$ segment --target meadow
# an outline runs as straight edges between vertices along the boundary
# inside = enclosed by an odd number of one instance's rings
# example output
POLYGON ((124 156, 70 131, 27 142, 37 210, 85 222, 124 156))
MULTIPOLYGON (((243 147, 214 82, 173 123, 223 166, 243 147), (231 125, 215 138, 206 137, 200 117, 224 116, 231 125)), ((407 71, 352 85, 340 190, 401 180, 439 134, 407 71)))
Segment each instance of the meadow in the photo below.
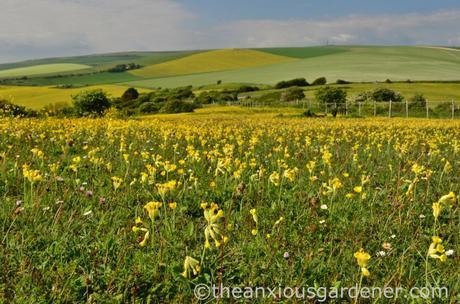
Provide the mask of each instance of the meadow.
MULTIPOLYGON (((27 107, 35 110, 39 110, 48 105, 59 103, 65 103, 72 104, 72 95, 75 95, 82 91, 96 89, 101 89, 108 93, 111 97, 119 97, 126 91, 127 87, 119 85, 97 85, 99 86, 94 86, 71 88, 43 87, 8 86, 0 86, 0 99, 5 99, 11 101, 12 103, 27 107)), ((141 90, 141 92, 147 92, 147 89, 141 90)))
POLYGON ((13 77, 30 76, 44 74, 48 74, 65 72, 69 72, 88 69, 90 66, 79 64, 47 64, 43 65, 39 65, 12 69, 0 70, 0 78, 13 77))
MULTIPOLYGON (((454 303, 459 301, 459 214, 458 205, 460 158, 460 121, 412 119, 309 119, 300 117, 294 109, 247 109, 236 107, 208 107, 190 114, 162 115, 126 120, 102 119, 0 119, 0 226, 2 230, 0 252, 0 303, 198 303, 193 290, 198 284, 231 286, 352 287, 401 287, 405 297, 413 286, 448 287, 449 296, 435 300, 419 299, 411 303, 454 303)), ((409 303, 407 299, 377 300, 381 303, 409 303)), ((257 299, 251 302, 266 303, 283 300, 257 299)), ((347 302, 368 303, 360 300, 343 299, 347 302)))

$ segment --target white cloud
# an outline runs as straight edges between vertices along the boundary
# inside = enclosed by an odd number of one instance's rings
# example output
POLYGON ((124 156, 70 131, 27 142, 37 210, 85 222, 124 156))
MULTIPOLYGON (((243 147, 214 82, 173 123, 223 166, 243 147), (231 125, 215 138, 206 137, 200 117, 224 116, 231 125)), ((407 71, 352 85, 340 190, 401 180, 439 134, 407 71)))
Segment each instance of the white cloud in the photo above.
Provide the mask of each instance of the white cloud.
POLYGON ((236 47, 263 47, 297 45, 316 45, 328 42, 338 44, 440 44, 447 45, 459 43, 460 19, 460 10, 436 12, 427 14, 386 15, 374 16, 365 16, 355 15, 328 20, 242 20, 220 26, 219 30, 226 41, 220 41, 221 45, 227 44, 236 47))
POLYGON ((45 57, 132 50, 165 50, 232 47, 258 47, 308 45, 321 45, 327 42, 337 44, 423 44, 456 45, 460 44, 460 10, 443 11, 426 14, 382 15, 373 16, 355 15, 331 19, 303 20, 299 19, 281 20, 240 20, 208 26, 198 26, 198 18, 175 0, 1 0, 0 19, 0 62, 29 58, 45 57))
POLYGON ((169 0, 31 0, 2 0, 0 12, 0 62, 12 58, 63 55, 100 52, 135 50, 165 50, 187 48, 190 41, 190 30, 187 24, 192 22, 195 17, 176 2, 169 0))

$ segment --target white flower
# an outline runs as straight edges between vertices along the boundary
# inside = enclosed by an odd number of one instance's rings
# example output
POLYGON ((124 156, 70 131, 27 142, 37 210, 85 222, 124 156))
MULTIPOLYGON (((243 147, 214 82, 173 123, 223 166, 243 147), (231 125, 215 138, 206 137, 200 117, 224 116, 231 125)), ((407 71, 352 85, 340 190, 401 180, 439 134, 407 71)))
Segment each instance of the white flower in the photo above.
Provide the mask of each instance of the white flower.
POLYGON ((325 220, 320 220, 319 222, 320 224, 324 224, 325 222, 325 220))
POLYGON ((445 252, 446 256, 452 256, 454 254, 454 250, 450 249, 452 250, 448 250, 445 252))
POLYGON ((88 211, 83 214, 84 216, 88 216, 92 214, 92 211, 90 210, 88 211))
POLYGON ((396 235, 394 234, 392 235, 391 236, 392 239, 396 238, 396 235))
POLYGON ((378 251, 376 255, 382 257, 386 256, 386 252, 384 251, 379 251, 379 253, 378 251))
POLYGON ((326 210, 328 209, 328 206, 325 204, 324 204, 320 206, 321 209, 326 210))
POLYGON ((425 217, 425 215, 424 214, 420 214, 419 217, 420 219, 424 219, 425 217))

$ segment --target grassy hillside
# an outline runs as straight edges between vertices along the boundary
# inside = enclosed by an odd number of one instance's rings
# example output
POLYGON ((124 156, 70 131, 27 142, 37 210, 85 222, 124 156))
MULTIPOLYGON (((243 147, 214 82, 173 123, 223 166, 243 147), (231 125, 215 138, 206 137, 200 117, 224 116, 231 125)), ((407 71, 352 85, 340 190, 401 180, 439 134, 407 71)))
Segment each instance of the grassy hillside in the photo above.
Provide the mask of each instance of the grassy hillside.
POLYGON ((322 47, 297 47, 275 48, 263 48, 258 50, 266 52, 277 55, 284 56, 301 59, 309 58, 328 55, 340 53, 349 51, 349 49, 344 47, 324 46, 322 47))
MULTIPOLYGON (((348 47, 347 51, 343 51, 344 47, 340 47, 340 52, 290 61, 271 65, 208 73, 199 73, 191 75, 136 81, 131 84, 144 87, 174 87, 188 85, 196 85, 211 84, 220 79, 224 82, 255 83, 264 83, 273 84, 281 80, 299 77, 304 77, 311 81, 318 77, 324 76, 333 81, 340 79, 361 82, 383 81, 387 79, 398 80, 460 80, 460 53, 456 50, 416 47, 348 47)), ((325 47, 329 50, 335 47, 325 47)))
MULTIPOLYGON (((116 85, 102 85, 100 86, 95 86, 83 88, 79 88, 65 89, 49 87, 35 87, 13 86, 0 86, 0 99, 6 99, 16 104, 24 106, 33 109, 39 109, 46 105, 61 102, 71 102, 71 96, 76 94, 84 90, 94 89, 98 88, 102 89, 113 96, 121 96, 127 88, 126 86, 116 85)), ((142 93, 148 90, 141 90, 142 93)))
POLYGON ((138 76, 147 77, 155 77, 179 75, 211 72, 215 71, 234 70, 244 68, 260 66, 270 66, 279 63, 294 61, 291 59, 283 56, 275 55, 265 52, 255 50, 241 49, 226 49, 206 52, 192 55, 179 59, 166 62, 161 64, 151 65, 141 69, 132 71, 131 73, 138 76))
POLYGON ((90 66, 81 64, 63 63, 58 64, 48 64, 17 68, 2 70, 0 72, 0 78, 13 77, 30 76, 44 74, 49 74, 74 71, 89 69, 91 68, 90 66))

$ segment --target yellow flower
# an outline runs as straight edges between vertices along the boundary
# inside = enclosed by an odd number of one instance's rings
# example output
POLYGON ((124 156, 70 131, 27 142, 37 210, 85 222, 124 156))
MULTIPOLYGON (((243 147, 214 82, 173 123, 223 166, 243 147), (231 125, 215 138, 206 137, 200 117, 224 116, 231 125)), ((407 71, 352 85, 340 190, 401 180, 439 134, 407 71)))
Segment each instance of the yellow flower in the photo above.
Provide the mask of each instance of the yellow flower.
POLYGON ((348 193, 344 196, 346 196, 346 198, 350 199, 354 197, 354 193, 348 193))
POLYGON ((191 273, 193 273, 193 275, 197 275, 200 271, 201 270, 200 266, 199 261, 189 256, 186 256, 184 263, 184 271, 180 274, 185 278, 189 278, 191 273))
POLYGON ((169 203, 169 208, 173 210, 175 210, 177 207, 177 203, 176 202, 173 202, 169 203))
POLYGON ((255 236, 257 235, 258 231, 257 229, 252 229, 251 232, 252 235, 255 236))
POLYGON ((371 257, 369 254, 365 252, 363 248, 360 249, 360 250, 354 253, 354 256, 357 260, 358 265, 362 268, 365 267, 367 267, 369 261, 371 257))
POLYGON ((452 208, 456 201, 456 196, 453 192, 449 192, 449 194, 442 196, 439 201, 440 204, 445 205, 452 208))
POLYGON ((162 205, 162 203, 160 202, 150 202, 145 205, 144 204, 144 208, 147 212, 149 216, 152 220, 156 218, 159 214, 159 210, 162 205))
POLYGON ((113 186, 116 191, 121 185, 122 185, 123 181, 124 180, 118 177, 115 176, 111 178, 112 180, 113 186))
POLYGON ((438 218, 442 210, 442 205, 438 202, 432 204, 433 214, 436 219, 438 218))
POLYGON ((362 186, 357 186, 353 188, 354 192, 359 193, 363 192, 362 191, 362 186))
POLYGON ((440 260, 441 262, 445 262, 447 260, 447 256, 445 253, 445 249, 443 245, 441 245, 442 241, 442 239, 437 236, 433 236, 432 238, 432 242, 430 245, 427 253, 429 257, 440 260))
POLYGON ((256 209, 251 209, 250 211, 250 215, 251 214, 254 221, 256 224, 258 221, 257 217, 257 213, 256 209))
POLYGON ((363 276, 367 277, 370 276, 370 272, 369 271, 366 267, 362 267, 361 270, 361 271, 363 275, 363 276))
POLYGON ((280 176, 278 172, 273 172, 269 177, 269 181, 275 185, 275 186, 279 186, 280 184, 280 176))

